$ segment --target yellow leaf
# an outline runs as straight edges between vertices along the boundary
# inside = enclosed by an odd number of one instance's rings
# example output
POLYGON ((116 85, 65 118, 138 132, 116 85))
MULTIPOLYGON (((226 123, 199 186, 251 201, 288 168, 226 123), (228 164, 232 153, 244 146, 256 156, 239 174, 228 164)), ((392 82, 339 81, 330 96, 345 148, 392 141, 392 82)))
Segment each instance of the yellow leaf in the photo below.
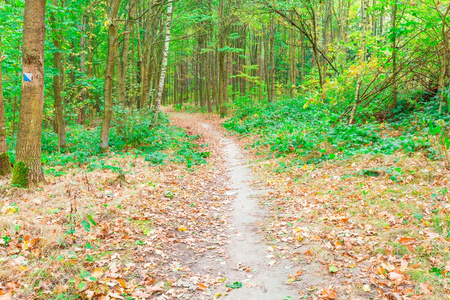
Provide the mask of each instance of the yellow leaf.
POLYGON ((187 228, 183 226, 181 226, 177 229, 180 231, 187 231, 187 228))

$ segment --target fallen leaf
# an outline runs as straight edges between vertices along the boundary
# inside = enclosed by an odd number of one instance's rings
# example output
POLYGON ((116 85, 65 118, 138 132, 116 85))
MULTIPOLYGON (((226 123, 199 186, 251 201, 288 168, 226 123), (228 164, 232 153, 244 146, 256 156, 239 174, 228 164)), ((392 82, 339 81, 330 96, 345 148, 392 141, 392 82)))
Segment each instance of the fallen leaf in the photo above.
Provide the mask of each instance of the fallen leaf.
POLYGON ((427 296, 432 294, 432 288, 430 284, 428 283, 420 283, 420 287, 421 291, 424 295, 428 295, 427 296))
POLYGON ((329 270, 331 273, 335 273, 339 271, 338 267, 335 266, 335 265, 331 265, 329 266, 329 270))
POLYGON ((336 299, 337 297, 336 291, 334 289, 328 288, 324 288, 321 292, 320 298, 321 297, 323 299, 330 299, 328 300, 336 299))

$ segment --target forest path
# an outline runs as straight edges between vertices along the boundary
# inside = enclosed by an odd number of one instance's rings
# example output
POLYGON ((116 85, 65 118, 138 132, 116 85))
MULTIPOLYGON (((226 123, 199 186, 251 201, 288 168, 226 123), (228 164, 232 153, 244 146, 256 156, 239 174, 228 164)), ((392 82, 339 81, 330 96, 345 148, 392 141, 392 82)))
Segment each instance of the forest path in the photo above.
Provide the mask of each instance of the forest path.
POLYGON ((189 134, 202 134, 206 142, 216 145, 213 151, 221 152, 229 178, 227 195, 231 197, 230 212, 230 227, 229 242, 222 262, 217 266, 218 257, 206 257, 197 265, 216 265, 218 272, 229 281, 242 283, 242 287, 228 291, 224 289, 215 291, 225 296, 225 299, 265 299, 269 300, 284 299, 296 299, 293 287, 286 284, 289 274, 293 272, 291 262, 276 259, 268 246, 260 229, 262 225, 260 224, 266 216, 266 211, 258 203, 254 196, 268 191, 258 189, 251 184, 255 179, 252 174, 246 158, 241 152, 240 147, 236 141, 226 136, 219 124, 220 120, 200 114, 191 114, 175 112, 166 110, 170 115, 171 124, 185 128, 189 134))

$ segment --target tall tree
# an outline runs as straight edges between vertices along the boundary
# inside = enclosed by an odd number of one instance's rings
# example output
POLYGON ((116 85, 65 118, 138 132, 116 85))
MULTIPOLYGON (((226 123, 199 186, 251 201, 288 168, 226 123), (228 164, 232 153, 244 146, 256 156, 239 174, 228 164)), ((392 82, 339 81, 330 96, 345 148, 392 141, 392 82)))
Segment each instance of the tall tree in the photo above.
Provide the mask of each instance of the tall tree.
POLYGON ((219 69, 218 67, 219 75, 219 88, 218 99, 220 106, 220 112, 221 116, 227 115, 228 110, 228 75, 226 61, 227 63, 227 49, 225 49, 225 42, 228 32, 228 28, 225 19, 225 2, 228 0, 219 0, 218 21, 218 43, 219 69))
POLYGON ((113 105, 112 96, 115 64, 117 52, 117 22, 119 6, 120 0, 111 0, 111 1, 108 19, 109 24, 108 35, 108 51, 105 74, 104 93, 104 110, 102 123, 101 130, 101 138, 100 147, 103 151, 109 148, 109 138, 110 124, 112 117, 113 111, 113 105))
POLYGON ((397 10, 398 6, 397 4, 397 0, 393 0, 392 8, 391 25, 392 35, 391 39, 392 55, 392 78, 393 76, 392 85, 392 106, 395 108, 397 104, 397 99, 398 95, 397 88, 397 75, 398 71, 397 60, 397 55, 398 51, 397 46, 397 10))
POLYGON ((168 57, 169 53, 170 37, 171 26, 172 12, 172 0, 169 0, 167 8, 166 21, 165 39, 164 43, 163 58, 161 64, 161 69, 157 94, 154 105, 154 110, 155 114, 154 119, 154 124, 158 117, 159 112, 164 89, 168 57))
POLYGON ((276 26, 275 21, 275 17, 273 14, 271 17, 269 32, 270 30, 269 45, 269 65, 270 63, 268 70, 271 70, 267 73, 268 75, 268 101, 273 103, 275 96, 275 56, 274 52, 275 50, 275 32, 276 26))
MULTIPOLYGON (((64 72, 62 64, 62 47, 61 42, 63 38, 58 23, 59 21, 56 17, 56 12, 51 13, 51 20, 53 32, 53 44, 56 49, 53 54, 54 67, 57 71, 53 77, 53 83, 54 105, 56 129, 58 136, 58 146, 59 150, 66 148, 66 139, 64 119, 63 108, 62 95, 62 84, 61 75, 64 72)), ((58 0, 53 0, 54 10, 58 7, 58 0)))
POLYGON ((4 58, 1 48, 2 47, 1 40, 1 32, 0 34, 0 176, 2 176, 11 173, 11 165, 9 157, 7 144, 6 137, 6 122, 4 104, 3 92, 2 69, 1 64, 4 58))
POLYGON ((23 73, 21 101, 16 150, 16 157, 13 171, 12 184, 23 187, 27 187, 31 183, 35 183, 44 182, 44 177, 41 159, 41 139, 44 91, 44 52, 45 30, 45 0, 26 0, 24 10, 23 48, 22 49, 23 73))
POLYGON ((122 104, 123 107, 125 107, 125 102, 127 98, 126 91, 126 78, 128 66, 128 62, 131 32, 133 25, 134 12, 136 7, 135 0, 129 0, 129 8, 128 19, 125 26, 125 30, 123 34, 124 38, 123 39, 123 44, 121 54, 119 58, 118 69, 117 92, 117 96, 118 102, 122 104))

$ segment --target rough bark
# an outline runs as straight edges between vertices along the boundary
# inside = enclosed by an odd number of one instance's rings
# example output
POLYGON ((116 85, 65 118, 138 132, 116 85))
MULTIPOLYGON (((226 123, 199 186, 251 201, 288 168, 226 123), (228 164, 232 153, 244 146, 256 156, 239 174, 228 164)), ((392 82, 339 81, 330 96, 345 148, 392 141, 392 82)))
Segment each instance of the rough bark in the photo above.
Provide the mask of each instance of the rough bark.
POLYGON ((391 44, 392 50, 392 72, 393 76, 392 91, 392 104, 394 108, 396 107, 397 103, 397 54, 398 51, 397 46, 396 27, 397 9, 397 3, 395 0, 394 3, 392 7, 392 27, 393 31, 391 44))
POLYGON ((444 107, 445 101, 445 97, 444 93, 447 80, 447 74, 449 54, 449 39, 446 20, 447 16, 450 11, 450 3, 446 9, 445 13, 441 15, 442 23, 441 33, 442 37, 441 65, 441 70, 439 78, 440 91, 440 95, 439 114, 441 114, 444 107))
POLYGON ((225 0, 219 0, 219 6, 218 19, 219 25, 218 40, 219 38, 218 44, 219 50, 218 54, 219 58, 219 91, 218 100, 220 107, 220 114, 222 117, 226 115, 228 111, 228 76, 226 62, 226 58, 227 52, 223 50, 225 46, 226 31, 225 16, 225 0))
POLYGON ((130 42, 130 37, 133 24, 132 25, 132 20, 134 16, 135 6, 135 0, 130 0, 129 5, 128 21, 126 23, 125 27, 125 31, 123 35, 123 44, 121 54, 119 58, 118 66, 117 93, 117 98, 119 103, 121 103, 122 107, 125 107, 125 103, 127 98, 126 91, 126 78, 128 66, 128 61, 130 42))
POLYGON ((109 15, 108 49, 108 53, 105 73, 104 94, 104 111, 101 129, 101 138, 100 147, 103 151, 109 148, 109 138, 110 124, 112 117, 113 109, 112 96, 114 69, 115 64, 117 49, 117 30, 116 21, 118 16, 118 12, 120 0, 111 0, 111 3, 109 15))
MULTIPOLYGON (((296 90, 296 73, 297 75, 296 68, 296 34, 293 28, 291 27, 290 26, 289 33, 289 61, 290 71, 289 75, 290 83, 290 98, 294 98, 296 90)), ((291 12, 291 18, 293 18, 293 12, 291 12)))
MULTIPOLYGON (((82 17, 82 22, 80 28, 82 33, 80 39, 80 46, 81 50, 80 55, 80 71, 82 74, 82 76, 86 76, 86 39, 87 17, 84 13, 82 17)), ((82 125, 86 120, 86 97, 87 93, 86 92, 87 88, 85 82, 83 82, 81 89, 79 102, 80 108, 78 119, 78 123, 82 125)), ((54 43, 56 47, 55 41, 59 43, 58 39, 54 39, 54 43)), ((56 2, 56 0, 53 1, 56 2)), ((56 67, 56 62, 55 65, 56 67)))
POLYGON ((16 161, 13 172, 12 184, 26 187, 30 184, 40 183, 44 181, 44 177, 41 159, 41 140, 44 92, 44 51, 45 29, 45 0, 25 0, 24 17, 22 57, 23 63, 23 73, 29 73, 33 74, 31 81, 22 81, 21 101, 16 149, 16 161))
POLYGON ((156 120, 157 120, 160 109, 165 83, 166 72, 168 59, 170 41, 171 23, 172 15, 172 0, 168 0, 166 19, 165 38, 164 45, 163 56, 161 64, 161 69, 158 89, 157 96, 154 103, 154 114, 155 112, 153 123, 155 124, 156 120))
MULTIPOLYGON (((51 14, 51 20, 53 31, 53 43, 56 49, 53 55, 53 60, 55 69, 59 72, 53 76, 53 85, 52 83, 54 98, 54 107, 55 115, 56 129, 58 136, 58 146, 59 150, 65 149, 66 145, 66 137, 64 119, 63 105, 62 98, 62 85, 61 74, 63 74, 62 55, 62 49, 61 42, 63 38, 59 29, 58 21, 55 16, 55 14, 51 14)), ((53 0, 53 4, 56 8, 58 5, 58 0, 53 0)))
POLYGON ((9 157, 7 144, 6 139, 6 124, 4 104, 3 91, 2 72, 1 63, 3 59, 1 48, 1 32, 0 34, 0 176, 2 176, 11 173, 11 165, 9 157))
POLYGON ((269 43, 270 43, 269 47, 270 47, 269 55, 270 71, 268 74, 269 75, 268 82, 270 87, 268 90, 268 100, 269 102, 273 102, 275 97, 275 66, 274 62, 275 34, 275 20, 274 16, 272 16, 270 26, 270 38, 269 43))

